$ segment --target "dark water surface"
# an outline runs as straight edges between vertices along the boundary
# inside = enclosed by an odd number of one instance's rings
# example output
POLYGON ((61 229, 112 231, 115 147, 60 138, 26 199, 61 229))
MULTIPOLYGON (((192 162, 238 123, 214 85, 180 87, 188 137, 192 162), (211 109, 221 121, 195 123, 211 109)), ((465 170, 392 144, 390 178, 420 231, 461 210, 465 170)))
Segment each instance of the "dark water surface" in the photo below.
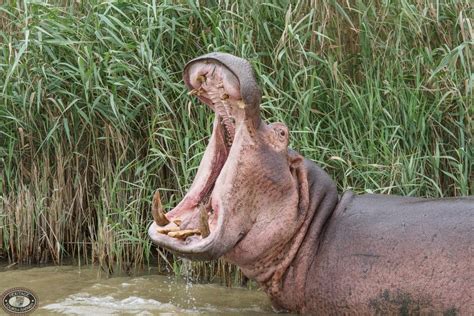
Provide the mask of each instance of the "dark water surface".
POLYGON ((108 278, 101 276, 97 269, 92 267, 64 266, 50 266, 14 269, 0 269, 0 292, 13 287, 25 287, 34 291, 39 298, 39 307, 32 315, 55 315, 59 314, 78 315, 185 315, 190 314, 213 315, 273 315, 269 300, 263 292, 259 291, 240 288, 228 288, 214 284, 197 284, 158 274, 152 270, 139 276, 120 276, 108 278))

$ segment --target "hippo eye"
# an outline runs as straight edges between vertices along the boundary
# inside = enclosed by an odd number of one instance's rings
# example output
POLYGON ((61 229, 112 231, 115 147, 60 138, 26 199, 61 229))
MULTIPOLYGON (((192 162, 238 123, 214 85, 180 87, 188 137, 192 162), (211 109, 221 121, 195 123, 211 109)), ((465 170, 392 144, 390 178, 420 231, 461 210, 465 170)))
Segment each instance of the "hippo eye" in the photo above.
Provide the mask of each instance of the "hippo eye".
POLYGON ((287 134, 286 130, 282 128, 279 128, 275 130, 275 135, 276 133, 278 140, 284 143, 285 143, 287 139, 286 138, 287 134))
POLYGON ((284 124, 280 123, 275 123, 271 124, 271 126, 272 129, 274 134, 275 140, 284 144, 287 144, 288 140, 288 136, 289 132, 287 128, 284 124))

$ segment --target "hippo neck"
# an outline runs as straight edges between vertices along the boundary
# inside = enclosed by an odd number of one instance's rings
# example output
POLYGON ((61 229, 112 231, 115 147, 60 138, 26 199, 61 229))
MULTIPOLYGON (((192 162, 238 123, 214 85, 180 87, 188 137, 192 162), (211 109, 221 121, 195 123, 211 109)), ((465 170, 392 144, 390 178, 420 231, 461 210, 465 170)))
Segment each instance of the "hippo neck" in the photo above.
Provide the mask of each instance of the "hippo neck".
POLYGON ((256 280, 270 297, 275 309, 296 311, 301 309, 304 304, 304 290, 307 271, 316 254, 319 243, 326 223, 332 214, 337 204, 338 198, 336 186, 327 174, 313 162, 305 159, 305 167, 307 171, 310 202, 307 212, 293 238, 287 243, 282 245, 274 252, 274 256, 262 258, 257 265, 250 267, 241 267, 244 274, 256 280))
POLYGON ((287 256, 288 260, 284 266, 273 275, 271 284, 267 291, 271 298, 274 308, 293 311, 301 311, 304 305, 304 292, 307 273, 314 258, 317 254, 319 245, 323 237, 325 225, 333 213, 338 203, 338 195, 335 183, 331 179, 328 174, 319 167, 313 162, 305 159, 305 165, 307 170, 310 201, 307 213, 303 223, 300 229, 295 235, 292 242, 287 256))

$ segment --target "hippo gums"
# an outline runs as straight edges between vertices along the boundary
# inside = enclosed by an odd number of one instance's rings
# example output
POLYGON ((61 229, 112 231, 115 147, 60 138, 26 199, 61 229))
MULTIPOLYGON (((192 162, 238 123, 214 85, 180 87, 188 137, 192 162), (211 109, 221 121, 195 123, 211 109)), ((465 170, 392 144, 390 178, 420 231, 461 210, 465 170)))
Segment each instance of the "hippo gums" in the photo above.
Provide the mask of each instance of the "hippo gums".
POLYGON ((215 111, 213 131, 191 188, 180 203, 165 215, 162 209, 159 193, 155 193, 152 206, 154 221, 148 231, 154 243, 186 258, 205 260, 221 257, 239 266, 245 275, 257 281, 270 298, 276 310, 318 314, 449 314, 474 315, 474 197, 435 199, 368 194, 359 196, 347 191, 339 197, 334 183, 323 170, 288 147, 289 131, 283 123, 266 124, 261 118, 259 107, 261 96, 252 68, 246 60, 228 54, 211 53, 190 61, 184 69, 184 81, 190 92, 215 111))

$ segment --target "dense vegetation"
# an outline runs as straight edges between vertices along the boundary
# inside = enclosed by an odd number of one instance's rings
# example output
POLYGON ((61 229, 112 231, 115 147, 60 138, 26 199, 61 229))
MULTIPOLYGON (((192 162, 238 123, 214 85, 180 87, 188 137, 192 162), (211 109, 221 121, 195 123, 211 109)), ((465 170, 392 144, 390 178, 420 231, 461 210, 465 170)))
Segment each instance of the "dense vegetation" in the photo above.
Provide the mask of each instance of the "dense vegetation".
MULTIPOLYGON (((30 263, 47 262, 61 263, 65 258, 73 257, 80 263, 98 263, 107 270, 128 269, 156 263, 177 273, 188 265, 164 252, 157 253, 145 234, 151 219, 150 204, 153 191, 160 187, 167 210, 177 204, 191 183, 211 131, 212 112, 186 93, 181 77, 183 66, 189 59, 211 51, 227 52, 247 58, 253 64, 263 90, 262 111, 265 121, 284 121, 291 130, 291 146, 323 167, 336 181, 340 190, 435 197, 473 195, 473 76, 474 10, 469 0, 314 1, 188 1, 134 1, 68 1, 39 3, 8 0, 0 9, 0 255, 12 262, 30 263)), ((240 280, 235 268, 222 262, 193 263, 191 272, 202 277, 224 276, 228 282, 240 280)))

